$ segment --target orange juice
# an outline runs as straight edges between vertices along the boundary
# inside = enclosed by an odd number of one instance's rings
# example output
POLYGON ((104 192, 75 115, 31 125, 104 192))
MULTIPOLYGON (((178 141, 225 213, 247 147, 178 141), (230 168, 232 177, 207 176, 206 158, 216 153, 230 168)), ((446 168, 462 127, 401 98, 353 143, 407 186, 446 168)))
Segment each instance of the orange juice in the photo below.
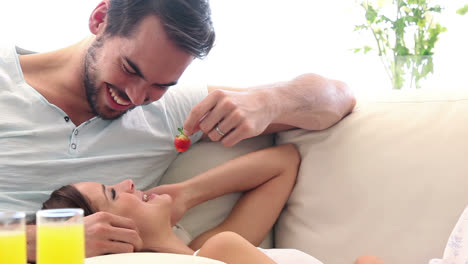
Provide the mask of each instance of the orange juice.
POLYGON ((66 223, 50 224, 51 223, 37 226, 37 264, 83 264, 85 255, 84 244, 84 229, 83 224, 70 224, 66 223))
POLYGON ((25 233, 21 231, 0 231, 0 264, 26 264, 26 240, 25 233))

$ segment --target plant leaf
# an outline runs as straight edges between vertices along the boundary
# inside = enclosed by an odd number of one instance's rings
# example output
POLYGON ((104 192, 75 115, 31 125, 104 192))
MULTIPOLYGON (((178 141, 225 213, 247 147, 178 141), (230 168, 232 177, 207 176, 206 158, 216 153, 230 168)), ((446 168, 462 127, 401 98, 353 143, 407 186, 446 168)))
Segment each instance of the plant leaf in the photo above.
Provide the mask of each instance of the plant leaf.
POLYGON ((377 13, 376 9, 374 9, 372 5, 368 5, 365 16, 367 21, 370 23, 374 23, 377 17, 377 13))
POLYGON ((464 15, 467 13, 468 13, 468 4, 465 5, 465 6, 457 10, 457 14, 464 15))
POLYGON ((356 25, 354 29, 354 31, 358 31, 367 29, 370 28, 366 25, 356 25))

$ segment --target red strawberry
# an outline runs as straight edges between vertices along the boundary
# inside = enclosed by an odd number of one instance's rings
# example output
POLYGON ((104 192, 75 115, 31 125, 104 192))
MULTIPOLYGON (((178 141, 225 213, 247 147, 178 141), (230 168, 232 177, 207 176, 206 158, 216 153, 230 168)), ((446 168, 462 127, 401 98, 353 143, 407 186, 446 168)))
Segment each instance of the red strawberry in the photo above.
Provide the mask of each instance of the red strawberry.
POLYGON ((178 129, 180 133, 174 140, 174 144, 178 152, 185 152, 190 146, 191 142, 190 138, 189 138, 184 134, 182 129, 180 128, 178 128, 178 129))

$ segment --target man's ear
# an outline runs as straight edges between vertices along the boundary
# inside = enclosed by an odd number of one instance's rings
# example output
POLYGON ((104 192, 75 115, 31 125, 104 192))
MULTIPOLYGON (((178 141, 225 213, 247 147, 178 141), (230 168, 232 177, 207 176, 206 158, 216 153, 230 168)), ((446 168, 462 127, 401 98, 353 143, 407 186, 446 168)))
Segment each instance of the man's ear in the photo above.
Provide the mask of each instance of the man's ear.
POLYGON ((109 6, 109 0, 105 0, 101 2, 100 2, 96 8, 93 11, 89 19, 89 28, 91 32, 95 35, 101 34, 104 32, 106 23, 106 17, 109 6))

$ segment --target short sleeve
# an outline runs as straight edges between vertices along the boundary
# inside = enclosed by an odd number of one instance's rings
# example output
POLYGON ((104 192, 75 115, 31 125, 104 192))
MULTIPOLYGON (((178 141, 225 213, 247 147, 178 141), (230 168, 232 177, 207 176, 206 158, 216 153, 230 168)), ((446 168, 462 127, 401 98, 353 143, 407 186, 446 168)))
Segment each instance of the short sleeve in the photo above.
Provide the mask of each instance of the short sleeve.
MULTIPOLYGON (((198 83, 192 82, 190 83, 184 83, 170 88, 161 99, 151 104, 144 107, 145 114, 149 124, 151 127, 161 129, 162 126, 166 126, 167 131, 171 136, 175 136, 179 133, 177 128, 182 128, 186 119, 192 108, 204 99, 208 94, 208 87, 206 83, 198 83)), ((190 137, 193 142, 197 142, 202 137, 202 132, 200 131, 190 137)))

